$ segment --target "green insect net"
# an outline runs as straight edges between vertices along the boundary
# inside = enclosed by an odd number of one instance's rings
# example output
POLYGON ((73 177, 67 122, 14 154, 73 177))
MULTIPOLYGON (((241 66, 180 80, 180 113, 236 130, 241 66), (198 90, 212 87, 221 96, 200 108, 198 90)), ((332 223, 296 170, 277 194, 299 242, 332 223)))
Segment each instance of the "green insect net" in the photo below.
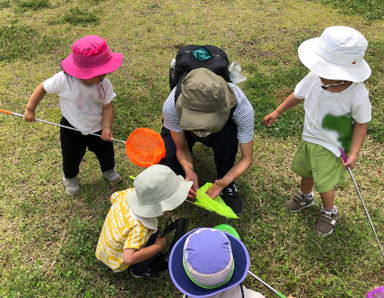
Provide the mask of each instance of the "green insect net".
POLYGON ((194 203, 195 205, 203 208, 209 211, 211 211, 228 218, 233 218, 237 219, 238 217, 229 206, 227 206, 220 196, 218 196, 213 199, 210 198, 206 193, 207 190, 212 187, 212 183, 208 182, 197 190, 196 200, 194 203))

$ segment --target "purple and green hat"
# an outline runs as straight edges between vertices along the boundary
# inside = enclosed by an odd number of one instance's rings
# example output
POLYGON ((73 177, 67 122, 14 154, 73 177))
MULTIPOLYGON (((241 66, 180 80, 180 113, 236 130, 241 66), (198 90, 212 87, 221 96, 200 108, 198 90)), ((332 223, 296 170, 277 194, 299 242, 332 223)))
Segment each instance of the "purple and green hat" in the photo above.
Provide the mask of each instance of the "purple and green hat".
POLYGON ((250 264, 249 255, 245 245, 237 238, 225 232, 212 228, 199 228, 189 232, 179 239, 172 249, 169 259, 169 271, 172 281, 179 291, 189 297, 208 297, 222 292, 240 284, 245 278, 248 272, 250 264))
POLYGON ((379 287, 367 293, 367 298, 383 298, 384 296, 384 287, 379 287))

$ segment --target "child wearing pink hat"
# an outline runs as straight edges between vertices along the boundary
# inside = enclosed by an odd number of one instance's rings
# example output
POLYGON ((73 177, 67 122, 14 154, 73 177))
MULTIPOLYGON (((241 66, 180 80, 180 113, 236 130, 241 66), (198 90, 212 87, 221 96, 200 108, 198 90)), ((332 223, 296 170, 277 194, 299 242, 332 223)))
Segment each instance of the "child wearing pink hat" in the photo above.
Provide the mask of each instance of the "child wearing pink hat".
POLYGON ((347 167, 353 168, 356 163, 360 149, 365 139, 368 123, 371 119, 371 106, 368 95, 368 91, 363 82, 371 75, 371 70, 364 58, 368 43, 364 36, 355 29, 344 26, 332 26, 325 29, 321 36, 304 41, 298 48, 299 59, 311 71, 297 84, 295 89, 276 110, 264 117, 263 121, 264 125, 270 125, 285 111, 303 102, 305 114, 303 136, 292 162, 291 170, 301 177, 301 189, 285 205, 290 211, 295 212, 313 205, 314 201, 313 187, 319 192, 322 203, 322 207, 316 227, 317 231, 324 236, 332 233, 338 218, 338 212, 334 204, 335 198, 334 186, 344 177, 347 167), (340 157, 344 151, 348 154, 345 162, 340 162, 340 157))
POLYGON ((60 128, 60 136, 63 160, 64 184, 66 193, 73 196, 80 191, 78 180, 79 165, 87 149, 95 153, 99 161, 103 176, 112 185, 119 183, 121 178, 114 168, 114 152, 112 138, 113 107, 112 101, 115 96, 111 82, 105 76, 118 69, 123 61, 123 54, 111 52, 105 40, 97 35, 90 35, 77 40, 72 46, 72 51, 62 62, 63 71, 59 72, 39 85, 31 95, 25 108, 24 117, 25 121, 35 121, 35 109, 46 93, 53 93, 60 96, 60 107, 62 115, 61 124, 66 126, 73 127, 80 131, 60 128), (92 133, 101 134, 100 138, 89 134, 92 133))

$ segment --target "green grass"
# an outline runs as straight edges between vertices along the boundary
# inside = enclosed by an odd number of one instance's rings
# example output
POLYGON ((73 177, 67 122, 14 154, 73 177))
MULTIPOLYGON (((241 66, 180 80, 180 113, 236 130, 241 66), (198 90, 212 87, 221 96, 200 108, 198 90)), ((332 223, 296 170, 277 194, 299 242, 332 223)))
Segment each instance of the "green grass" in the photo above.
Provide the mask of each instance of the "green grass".
POLYGON ((360 15, 369 20, 383 20, 384 16, 384 4, 382 1, 372 0, 313 0, 325 4, 329 5, 335 8, 339 12, 343 14, 350 15, 360 15))
POLYGON ((47 54, 62 46, 60 37, 49 35, 42 32, 31 26, 19 25, 4 25, 0 27, 0 46, 2 50, 0 53, 0 61, 10 61, 18 59, 28 60, 38 55, 47 54), (44 39, 44 43, 39 42, 44 39), (39 46, 35 46, 40 43, 41 43, 39 46))
MULTIPOLYGON (((133 129, 144 126, 160 131, 163 103, 169 93, 168 78, 169 63, 183 44, 212 44, 222 47, 228 54, 230 60, 240 62, 247 80, 240 85, 255 109, 254 164, 237 182, 238 188, 245 197, 245 212, 239 220, 229 220, 186 204, 175 210, 175 216, 189 217, 189 229, 226 223, 236 228, 251 253, 251 270, 281 292, 299 297, 364 297, 369 290, 383 285, 384 263, 358 197, 349 177, 337 190, 336 203, 340 211, 340 222, 334 233, 328 237, 319 237, 314 230, 320 204, 319 197, 313 207, 294 215, 285 210, 283 204, 299 186, 299 179, 289 171, 290 163, 301 135, 303 116, 302 106, 288 111, 270 128, 261 125, 262 117, 270 112, 293 91, 294 86, 308 71, 297 58, 297 47, 302 41, 321 34, 325 27, 333 25, 349 25, 361 31, 370 42, 366 58, 374 73, 365 83, 370 92, 373 118, 369 126, 369 134, 354 173, 382 243, 384 239, 383 197, 384 193, 383 171, 384 75, 384 21, 380 16, 380 1, 271 1, 198 1, 170 0, 112 1, 108 0, 80 1, 0 1, 0 108, 22 113, 29 96, 38 84, 60 70, 60 61, 69 54, 71 43, 87 34, 97 34, 105 38, 111 49, 123 53, 124 61, 120 69, 109 76, 118 95, 115 100, 114 137, 125 140, 133 129), (345 2, 348 10, 336 7, 345 2), (378 4, 376 12, 372 3, 378 4)), ((123 178, 122 184, 112 187, 103 180, 95 156, 88 151, 82 163, 79 176, 82 190, 80 196, 70 197, 63 192, 60 146, 58 128, 40 123, 25 123, 19 118, 0 114, 0 297, 181 297, 168 276, 163 279, 149 282, 133 280, 127 273, 114 274, 94 257, 100 230, 110 205, 109 198, 112 193, 133 186, 129 175, 136 175, 142 170, 128 161, 122 144, 115 143, 116 167, 123 178)), ((214 181, 215 173, 212 152, 200 144, 195 146, 194 155, 201 184, 214 181)), ((57 96, 47 95, 37 108, 37 117, 58 123, 61 117, 57 96)), ((272 297, 271 293, 250 276, 245 279, 245 285, 272 297)))
POLYGON ((63 22, 66 22, 72 25, 79 25, 98 24, 99 22, 99 18, 98 18, 96 13, 92 11, 91 12, 83 8, 79 8, 75 7, 77 8, 72 8, 67 12, 66 12, 62 18, 63 22))
POLYGON ((49 1, 47 0, 28 0, 26 1, 16 1, 17 6, 23 10, 28 10, 26 9, 35 10, 39 10, 45 8, 50 8, 51 6, 49 1))

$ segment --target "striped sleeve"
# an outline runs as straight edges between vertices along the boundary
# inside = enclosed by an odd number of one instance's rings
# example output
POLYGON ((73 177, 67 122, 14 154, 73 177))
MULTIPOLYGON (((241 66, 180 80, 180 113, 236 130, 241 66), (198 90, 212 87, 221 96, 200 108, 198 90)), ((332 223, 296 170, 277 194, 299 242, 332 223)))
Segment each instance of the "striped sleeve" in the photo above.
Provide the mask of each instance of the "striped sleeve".
POLYGON ((150 231, 145 226, 138 222, 137 223, 137 224, 133 226, 129 232, 126 240, 124 244, 123 249, 131 248, 135 249, 139 249, 145 246, 147 243, 150 237, 150 231))
POLYGON ((170 93, 166 101, 164 102, 163 106, 164 126, 166 128, 172 131, 176 132, 180 132, 184 131, 180 128, 179 122, 180 124, 180 120, 176 110, 175 101, 175 96, 176 86, 170 93))
POLYGON ((232 117, 237 127, 237 136, 239 143, 244 144, 249 142, 253 140, 254 134, 254 112, 253 108, 251 104, 245 95, 237 85, 230 83, 229 82, 229 86, 234 90, 237 100, 237 104, 234 112, 232 117))

